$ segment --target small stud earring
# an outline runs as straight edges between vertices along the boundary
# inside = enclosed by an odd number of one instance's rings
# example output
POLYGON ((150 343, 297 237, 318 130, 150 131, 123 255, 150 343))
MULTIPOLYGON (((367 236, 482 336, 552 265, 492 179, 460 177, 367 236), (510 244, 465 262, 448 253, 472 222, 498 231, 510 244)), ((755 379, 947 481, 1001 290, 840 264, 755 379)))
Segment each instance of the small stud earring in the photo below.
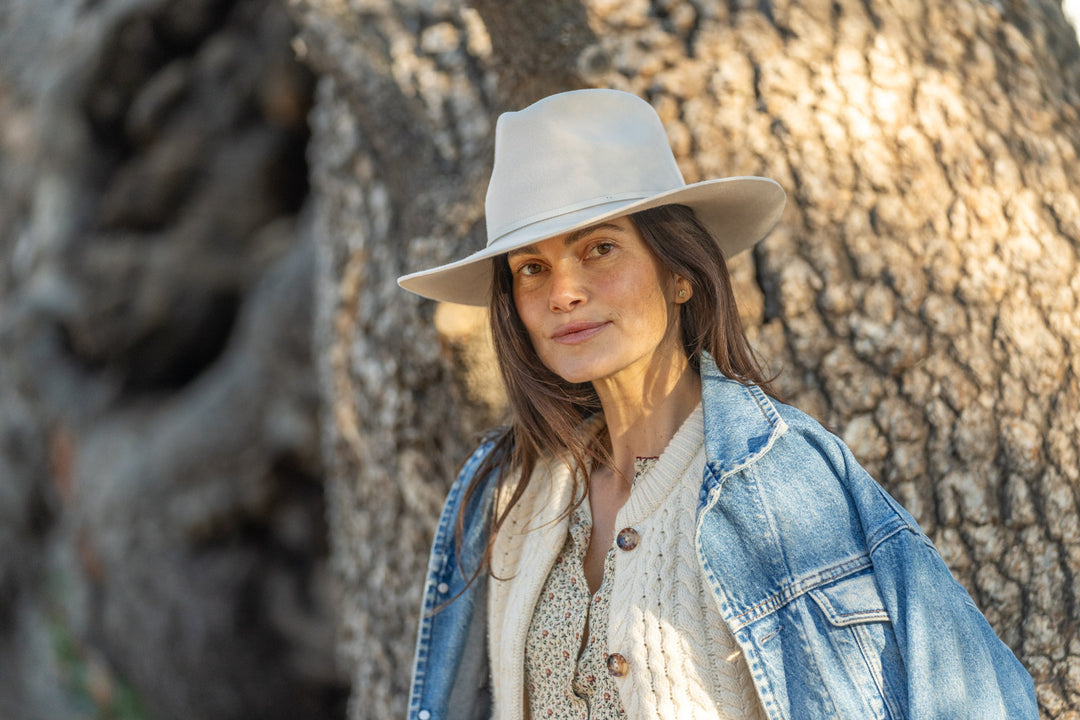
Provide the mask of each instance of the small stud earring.
POLYGON ((680 290, 678 294, 680 298, 685 298, 687 294, 687 292, 684 288, 683 290, 680 290))

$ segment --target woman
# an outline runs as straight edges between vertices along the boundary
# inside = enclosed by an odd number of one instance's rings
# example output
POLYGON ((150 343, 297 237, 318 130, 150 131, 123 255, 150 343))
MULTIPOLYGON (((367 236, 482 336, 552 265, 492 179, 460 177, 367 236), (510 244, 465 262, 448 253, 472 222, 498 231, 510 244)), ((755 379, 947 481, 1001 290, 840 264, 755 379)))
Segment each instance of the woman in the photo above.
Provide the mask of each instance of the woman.
POLYGON ((513 415, 510 427, 484 443, 467 462, 451 491, 436 534, 423 605, 410 706, 410 717, 587 718, 1037 718, 1032 679, 997 637, 912 518, 865 473, 842 442, 800 412, 775 400, 741 329, 724 260, 762 238, 781 216, 785 193, 765 178, 729 178, 684 185, 658 118, 647 103, 625 92, 590 90, 555 95, 499 119, 487 203, 488 247, 462 260, 400 279, 401 287, 438 300, 490 306, 494 341, 513 415))

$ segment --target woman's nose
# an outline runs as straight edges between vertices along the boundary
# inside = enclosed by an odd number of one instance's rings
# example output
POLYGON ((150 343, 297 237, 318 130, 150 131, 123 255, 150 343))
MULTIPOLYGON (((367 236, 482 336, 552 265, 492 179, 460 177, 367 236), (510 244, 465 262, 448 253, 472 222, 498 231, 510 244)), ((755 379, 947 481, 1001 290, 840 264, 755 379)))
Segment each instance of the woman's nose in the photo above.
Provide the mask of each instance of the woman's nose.
POLYGON ((568 312, 582 303, 586 297, 580 273, 573 268, 569 267, 556 266, 551 272, 549 299, 549 306, 552 312, 568 312))

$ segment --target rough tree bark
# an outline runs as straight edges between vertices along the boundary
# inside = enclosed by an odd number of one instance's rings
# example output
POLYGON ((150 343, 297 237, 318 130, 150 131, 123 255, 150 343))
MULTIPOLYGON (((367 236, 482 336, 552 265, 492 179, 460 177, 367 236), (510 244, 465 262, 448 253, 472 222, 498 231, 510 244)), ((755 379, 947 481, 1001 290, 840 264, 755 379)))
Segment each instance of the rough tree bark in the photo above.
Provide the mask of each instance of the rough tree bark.
POLYGON ((480 320, 465 310, 417 300, 394 287, 395 276, 461 255, 482 245, 482 200, 494 117, 549 92, 584 85, 624 88, 647 97, 663 117, 687 179, 753 173, 774 177, 791 198, 781 226, 752 254, 733 263, 737 292, 755 345, 781 369, 782 392, 844 436, 864 464, 918 517, 998 631, 1033 673, 1045 718, 1080 718, 1078 457, 1080 453, 1080 164, 1080 49, 1057 4, 1048 1, 782 0, 763 2, 604 0, 550 4, 440 0, 299 0, 291 5, 302 29, 297 46, 320 75, 310 154, 316 203, 311 220, 318 244, 317 361, 325 405, 325 453, 330 473, 333 564, 343 603, 340 652, 353 677, 351 718, 399 716, 404 710, 424 555, 444 491, 479 429, 499 418, 500 400, 487 371, 480 320))

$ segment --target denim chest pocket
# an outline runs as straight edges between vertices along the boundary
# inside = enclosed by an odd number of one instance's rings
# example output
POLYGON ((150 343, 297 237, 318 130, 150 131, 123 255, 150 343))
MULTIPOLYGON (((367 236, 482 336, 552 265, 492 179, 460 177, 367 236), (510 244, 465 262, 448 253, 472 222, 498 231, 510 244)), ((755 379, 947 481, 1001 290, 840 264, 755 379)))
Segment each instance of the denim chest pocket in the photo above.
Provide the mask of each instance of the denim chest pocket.
POLYGON ((808 594, 819 611, 817 655, 833 674, 830 693, 838 706, 847 708, 845 716, 872 718, 905 718, 906 673, 889 616, 877 588, 870 569, 811 589, 808 594))
POLYGON ((854 576, 849 576, 809 591, 810 595, 832 625, 840 627, 869 622, 888 622, 889 617, 879 594, 871 573, 865 572, 854 576))

